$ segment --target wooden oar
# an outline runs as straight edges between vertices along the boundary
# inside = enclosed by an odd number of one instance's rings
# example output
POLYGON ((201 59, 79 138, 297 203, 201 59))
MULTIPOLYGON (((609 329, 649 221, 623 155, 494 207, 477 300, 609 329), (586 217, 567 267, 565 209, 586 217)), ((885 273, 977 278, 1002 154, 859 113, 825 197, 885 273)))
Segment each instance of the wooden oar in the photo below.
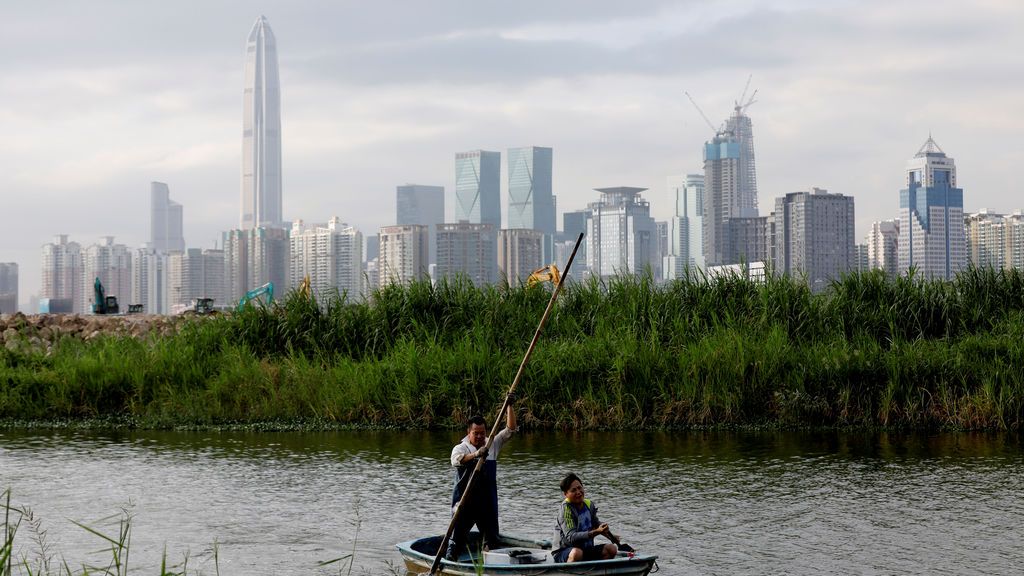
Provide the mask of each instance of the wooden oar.
POLYGON ((549 301, 507 394, 494 422, 491 432, 486 441, 483 455, 479 458, 472 472, 437 552, 430 571, 431 576, 436 574, 440 565, 441 559, 447 547, 459 516, 463 509, 463 503, 467 502, 478 475, 481 471, 487 458, 487 453, 502 420, 502 416, 506 411, 511 398, 529 360, 543 328, 554 306, 556 300, 565 282, 578 249, 585 234, 580 233, 562 274, 552 293, 549 301))

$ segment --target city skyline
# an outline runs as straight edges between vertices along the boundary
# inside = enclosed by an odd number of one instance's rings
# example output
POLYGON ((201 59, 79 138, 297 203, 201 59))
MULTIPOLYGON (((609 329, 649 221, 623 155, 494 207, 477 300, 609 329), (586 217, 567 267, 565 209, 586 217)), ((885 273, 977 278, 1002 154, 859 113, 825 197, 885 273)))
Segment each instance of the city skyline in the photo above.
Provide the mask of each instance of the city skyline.
MULTIPOLYGON (((591 188, 621 181, 645 187, 656 220, 671 215, 665 176, 699 171, 701 146, 712 135, 681 92, 688 89, 716 124, 726 118, 749 73, 760 93, 748 111, 756 129, 759 205, 769 207, 778 196, 817 185, 858 199, 857 239, 863 238, 873 222, 896 217, 905 160, 930 131, 954 153, 965 185, 965 213, 987 208, 1006 214, 1021 207, 1009 186, 1015 159, 1021 156, 1020 122, 1007 113, 1022 91, 1003 71, 1014 67, 1022 51, 1012 32, 1022 22, 1022 7, 993 1, 964 11, 952 3, 839 3, 822 8, 800 2, 748 5, 650 3, 626 6, 568 2, 543 14, 508 15, 493 8, 459 18, 453 7, 411 7, 398 14, 391 30, 375 26, 376 9, 278 7, 266 11, 287 48, 281 55, 285 188, 284 220, 321 221, 336 215, 369 234, 394 220, 390 192, 402 182, 430 182, 455 191, 450 158, 460 150, 540 145, 559 149, 552 185, 561 212, 581 209, 592 197, 591 188), (475 45, 489 58, 463 58, 464 49, 475 45), (957 34, 955 45, 940 40, 943 31, 957 34), (685 47, 702 46, 700 61, 685 47)), ((257 15, 241 7, 213 4, 201 25, 183 8, 116 9, 102 2, 87 8, 73 7, 60 20, 33 6, 11 7, 15 33, 2 41, 11 56, 0 92, 0 114, 9 137, 0 160, 0 189, 17 222, 0 233, 0 261, 19 262, 22 301, 39 290, 39 248, 57 234, 67 234, 86 246, 109 234, 131 247, 147 239, 148 182, 166 182, 187 213, 184 233, 191 247, 210 248, 237 219, 240 155, 237 140, 243 33, 257 15), (156 14, 166 30, 143 26, 156 14)), ((508 195, 502 175, 502 204, 508 195)))

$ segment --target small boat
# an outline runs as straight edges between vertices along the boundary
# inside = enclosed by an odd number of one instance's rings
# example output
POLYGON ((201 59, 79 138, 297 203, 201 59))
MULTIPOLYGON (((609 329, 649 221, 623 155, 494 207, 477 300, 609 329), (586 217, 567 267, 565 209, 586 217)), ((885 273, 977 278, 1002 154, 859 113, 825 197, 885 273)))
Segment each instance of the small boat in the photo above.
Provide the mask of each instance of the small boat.
MULTIPOLYGON (((621 552, 613 559, 567 563, 556 563, 552 557, 550 540, 536 540, 503 534, 499 536, 502 547, 480 554, 480 535, 475 531, 470 533, 468 548, 475 552, 464 552, 456 562, 441 559, 440 573, 446 575, 471 576, 529 576, 533 575, 556 576, 586 575, 591 576, 646 576, 656 564, 657 555, 621 552)), ((396 544, 410 573, 419 574, 429 573, 443 536, 431 536, 396 544)))

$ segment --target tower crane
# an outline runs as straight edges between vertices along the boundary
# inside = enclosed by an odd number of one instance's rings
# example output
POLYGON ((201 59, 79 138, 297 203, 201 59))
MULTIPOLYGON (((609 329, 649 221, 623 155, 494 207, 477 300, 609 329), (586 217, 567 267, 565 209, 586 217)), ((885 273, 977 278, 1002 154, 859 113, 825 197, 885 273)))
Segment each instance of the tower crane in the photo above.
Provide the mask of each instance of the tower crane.
POLYGON ((734 109, 737 115, 744 113, 747 108, 756 102, 755 98, 758 91, 756 88, 748 100, 746 96, 749 89, 752 78, 752 74, 749 76, 742 93, 739 99, 734 102, 734 109))
POLYGON ((684 91, 684 93, 707 124, 712 131, 717 134, 720 130, 714 126, 714 125, 688 92, 684 91))

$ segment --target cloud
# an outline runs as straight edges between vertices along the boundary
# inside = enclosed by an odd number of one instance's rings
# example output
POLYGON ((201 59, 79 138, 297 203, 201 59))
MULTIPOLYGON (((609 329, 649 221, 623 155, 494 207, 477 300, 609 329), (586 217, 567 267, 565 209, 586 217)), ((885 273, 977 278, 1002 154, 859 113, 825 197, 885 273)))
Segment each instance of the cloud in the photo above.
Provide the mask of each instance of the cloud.
MULTIPOLYGON (((1015 111, 1024 94, 1024 80, 1013 73, 1024 65, 1024 3, 1006 1, 974 2, 969 10, 955 0, 636 2, 582 0, 518 3, 396 2, 272 4, 266 12, 278 41, 282 81, 285 215, 318 222, 337 214, 370 234, 393 218, 395 186, 409 181, 453 187, 453 153, 476 148, 499 150, 525 145, 553 146, 557 205, 568 211, 597 198, 591 188, 614 185, 649 187, 645 195, 658 217, 667 217, 666 174, 701 171, 701 146, 710 131, 682 93, 690 92, 716 124, 725 118, 750 73, 759 98, 752 107, 762 214, 779 194, 815 186, 856 196, 859 238, 874 219, 893 218, 904 166, 930 131, 957 163, 968 209, 1012 210, 1022 204, 1011 188, 1024 147, 1019 136, 1024 122, 1015 111)), ((258 14, 245 2, 98 2, 63 5, 59 14, 39 3, 17 2, 5 7, 6 33, 0 37, 0 53, 5 54, 0 86, 0 189, 4 209, 19 216, 0 232, 0 260, 19 259, 24 296, 38 286, 38 246, 57 233, 69 233, 86 242, 105 233, 133 243, 148 237, 148 181, 166 181, 186 213, 186 240, 205 247, 238 221, 243 50, 246 34, 258 14)))

